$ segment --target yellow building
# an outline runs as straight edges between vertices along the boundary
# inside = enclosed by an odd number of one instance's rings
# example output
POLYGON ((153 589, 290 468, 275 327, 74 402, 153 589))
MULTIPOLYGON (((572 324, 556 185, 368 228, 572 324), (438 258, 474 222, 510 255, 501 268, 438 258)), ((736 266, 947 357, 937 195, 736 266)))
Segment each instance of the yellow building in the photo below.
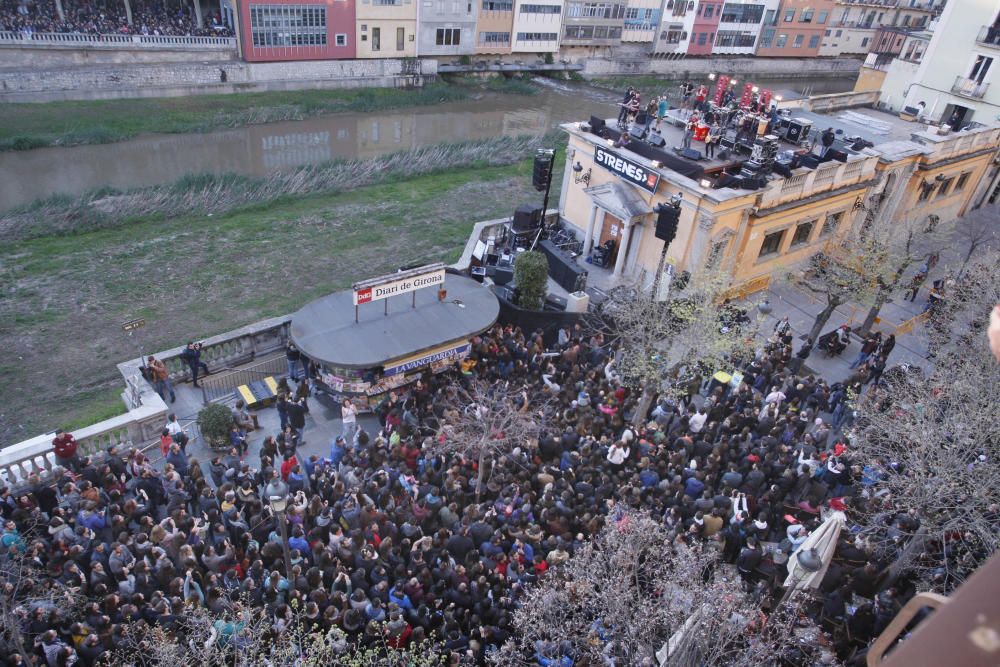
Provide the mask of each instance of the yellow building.
POLYGON ((417 13, 416 0, 359 0, 356 5, 356 30, 357 58, 396 58, 416 56, 416 35, 417 13))
MULTIPOLYGON (((615 147, 618 131, 608 130, 600 137, 585 123, 564 124, 561 128, 569 134, 567 168, 562 187, 562 215, 584 242, 585 257, 596 247, 613 239, 615 248, 608 267, 613 280, 652 285, 664 243, 655 237, 656 208, 678 193, 682 194, 678 233, 668 249, 667 260, 677 270, 693 270, 711 259, 729 267, 735 284, 763 287, 771 275, 807 258, 869 215, 893 220, 936 213, 943 220, 953 219, 991 195, 1000 179, 1000 128, 985 127, 942 135, 935 129, 865 108, 828 117, 805 111, 794 111, 796 117, 804 116, 821 132, 830 126, 840 130, 839 136, 883 138, 872 147, 852 150, 839 140, 840 158, 802 166, 755 183, 730 176, 747 157, 734 154, 723 159, 692 161, 681 157, 672 147, 681 144, 682 130, 664 124, 662 132, 667 147, 659 151, 636 139, 627 147, 615 147)), ((692 148, 704 152, 704 145, 694 141, 692 148)), ((782 140, 781 150, 793 148, 782 140)))

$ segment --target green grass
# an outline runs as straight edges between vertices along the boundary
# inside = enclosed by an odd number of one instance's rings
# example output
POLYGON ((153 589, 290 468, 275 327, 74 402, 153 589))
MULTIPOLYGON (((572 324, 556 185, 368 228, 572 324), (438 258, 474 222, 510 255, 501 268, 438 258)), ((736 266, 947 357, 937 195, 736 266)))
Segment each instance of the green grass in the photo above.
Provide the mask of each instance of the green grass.
MULTIPOLYGON (((267 317, 293 312, 307 302, 349 284, 418 261, 456 261, 475 222, 510 214, 520 202, 541 202, 542 195, 531 188, 531 159, 507 165, 444 170, 333 194, 290 197, 215 216, 193 215, 132 220, 126 226, 0 242, 0 285, 6 286, 0 301, 0 345, 5 351, 4 382, 0 384, 0 443, 5 445, 64 425, 83 426, 120 413, 121 380, 114 364, 137 353, 138 344, 146 350, 166 349, 188 339, 212 336, 267 317), (118 324, 134 317, 145 317, 147 326, 128 339, 118 324)), ((557 206, 564 159, 557 162, 550 206, 557 206)))
POLYGON ((416 89, 396 89, 374 88, 338 90, 308 90, 169 98, 55 102, 39 104, 0 104, 0 150, 27 150, 44 146, 111 143, 148 133, 180 133, 205 132, 220 128, 293 120, 341 112, 362 112, 446 103, 465 99, 477 91, 486 90, 512 94, 530 94, 535 88, 523 80, 500 78, 484 82, 462 81, 452 84, 438 82, 416 89))

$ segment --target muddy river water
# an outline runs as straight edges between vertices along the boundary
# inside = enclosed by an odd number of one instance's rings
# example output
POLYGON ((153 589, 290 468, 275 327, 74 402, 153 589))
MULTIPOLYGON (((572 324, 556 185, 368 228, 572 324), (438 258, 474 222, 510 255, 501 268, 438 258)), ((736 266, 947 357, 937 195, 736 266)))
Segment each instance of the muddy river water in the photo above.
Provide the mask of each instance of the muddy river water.
MULTIPOLYGON (((587 119, 591 114, 613 116, 620 94, 587 86, 539 79, 541 91, 531 96, 485 93, 475 100, 373 113, 346 113, 303 120, 259 125, 194 134, 148 135, 113 144, 47 148, 0 153, 0 211, 55 194, 77 195, 104 186, 122 189, 172 182, 187 174, 228 172, 259 176, 274 170, 344 158, 363 158, 448 141, 474 140, 496 136, 544 133, 563 122, 587 119)), ((800 91, 807 84, 812 94, 850 90, 853 80, 836 79, 824 81, 767 81, 772 90, 800 91)))

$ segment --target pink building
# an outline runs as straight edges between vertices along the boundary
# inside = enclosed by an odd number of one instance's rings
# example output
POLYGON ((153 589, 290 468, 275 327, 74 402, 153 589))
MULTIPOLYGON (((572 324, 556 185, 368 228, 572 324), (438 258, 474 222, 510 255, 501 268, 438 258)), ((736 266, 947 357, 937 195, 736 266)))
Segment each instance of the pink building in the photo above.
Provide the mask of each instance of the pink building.
POLYGON ((692 55, 711 55, 713 49, 724 3, 723 0, 701 0, 697 5, 687 54, 692 55))
POLYGON ((239 35, 244 59, 251 62, 344 59, 354 58, 356 53, 355 37, 355 0, 239 0, 239 35))

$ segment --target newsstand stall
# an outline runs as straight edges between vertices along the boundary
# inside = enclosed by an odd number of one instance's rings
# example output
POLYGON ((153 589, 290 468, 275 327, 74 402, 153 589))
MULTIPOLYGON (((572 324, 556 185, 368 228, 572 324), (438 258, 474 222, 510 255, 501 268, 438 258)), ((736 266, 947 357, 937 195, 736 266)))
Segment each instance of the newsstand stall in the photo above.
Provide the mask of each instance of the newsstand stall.
POLYGON ((489 329, 499 317, 499 303, 489 288, 467 277, 447 272, 442 264, 432 264, 356 283, 352 289, 328 295, 306 305, 292 316, 290 335, 295 345, 319 367, 319 388, 338 401, 351 397, 359 410, 373 410, 391 391, 414 383, 425 371, 440 372, 454 365, 469 353, 471 339, 489 329))

